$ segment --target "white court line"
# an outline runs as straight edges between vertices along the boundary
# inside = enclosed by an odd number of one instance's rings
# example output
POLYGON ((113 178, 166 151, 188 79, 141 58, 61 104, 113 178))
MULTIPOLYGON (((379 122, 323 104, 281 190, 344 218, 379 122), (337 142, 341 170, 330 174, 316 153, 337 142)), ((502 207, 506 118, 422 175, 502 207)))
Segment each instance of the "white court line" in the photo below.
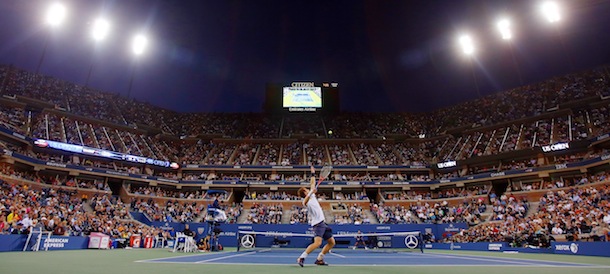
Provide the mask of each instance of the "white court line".
POLYGON ((252 251, 251 252, 241 253, 226 256, 218 257, 206 260, 194 262, 195 263, 199 264, 200 263, 205 263, 220 260, 229 258, 240 257, 253 254, 255 254, 258 252, 252 251))
MULTIPOLYGON (((536 264, 510 265, 488 264, 450 264, 446 265, 430 264, 355 264, 337 264, 331 263, 331 266, 342 267, 360 267, 364 266, 383 267, 494 267, 517 268, 529 267, 554 268, 579 268, 602 269, 610 269, 610 266, 598 265, 556 265, 536 264)), ((161 258, 159 259, 145 260, 136 261, 134 262, 163 264, 197 264, 202 263, 220 265, 239 265, 250 266, 254 265, 261 266, 280 266, 293 265, 293 263, 237 263, 213 262, 213 260, 221 258, 212 259, 207 261, 191 262, 165 261, 160 261, 160 259, 170 259, 168 258, 161 258)), ((221 257, 223 258, 236 257, 236 255, 221 257)), ((236 254, 242 256, 248 254, 236 254)))
POLYGON ((199 253, 201 254, 186 255, 182 256, 168 257, 154 259, 138 260, 134 262, 153 262, 155 261, 168 259, 175 258, 183 258, 190 257, 207 256, 215 254, 213 253, 199 253))
POLYGON ((195 262, 187 262, 169 261, 163 261, 145 260, 141 260, 139 261, 135 261, 133 262, 140 263, 145 263, 162 264, 195 264, 195 262))
POLYGON ((341 258, 346 258, 348 257, 337 253, 331 252, 327 253, 341 258))
MULTIPOLYGON (((555 261, 549 261, 529 259, 510 258, 482 257, 464 255, 436 254, 418 254, 415 256, 409 256, 389 255, 372 257, 370 256, 363 256, 364 254, 348 254, 347 256, 332 252, 331 254, 341 258, 355 259, 356 260, 363 258, 375 260, 375 258, 386 259, 400 259, 403 261, 410 261, 410 263, 415 260, 420 260, 424 258, 429 259, 440 258, 438 257, 457 259, 475 260, 479 259, 484 260, 495 260, 499 262, 503 262, 509 264, 518 263, 528 265, 545 265, 553 263, 555 261)), ((257 254, 249 256, 252 258, 293 258, 293 255, 280 255, 276 253, 264 253, 256 252, 257 254)), ((558 262, 564 264, 571 264, 581 266, 593 265, 592 264, 588 264, 564 262, 558 262)))
MULTIPOLYGON (((370 267, 437 267, 491 267, 498 268, 496 267, 517 268, 530 268, 534 267, 545 268, 579 268, 602 269, 610 269, 610 266, 595 265, 573 266, 542 265, 508 265, 486 264, 453 264, 449 265, 427 264, 356 264, 338 264, 330 263, 330 266, 339 267, 361 267, 365 266, 370 267)), ((277 266, 298 265, 295 263, 241 263, 207 262, 202 264, 227 265, 261 266, 277 266)), ((157 261, 148 263, 162 263, 185 264, 196 264, 193 262, 163 262, 157 261)))

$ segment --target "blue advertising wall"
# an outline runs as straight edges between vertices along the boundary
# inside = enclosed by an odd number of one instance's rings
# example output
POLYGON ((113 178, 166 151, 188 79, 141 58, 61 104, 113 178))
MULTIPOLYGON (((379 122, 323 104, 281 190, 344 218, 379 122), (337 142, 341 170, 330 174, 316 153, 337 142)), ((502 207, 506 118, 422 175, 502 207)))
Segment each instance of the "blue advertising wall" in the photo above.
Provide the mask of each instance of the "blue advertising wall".
POLYGON ((7 251, 19 251, 23 250, 27 237, 27 235, 0 235, 0 251, 4 252, 7 251))
MULTIPOLYGON (((53 236, 49 239, 44 239, 42 245, 41 243, 40 249, 43 250, 48 246, 48 250, 68 250, 85 249, 88 247, 89 237, 79 237, 57 236, 53 236)), ((24 246, 27 239, 27 235, 0 235, 0 251, 22 251, 24 246)))
MULTIPOLYGON (((553 242, 550 248, 513 248, 503 242, 481 242, 479 243, 438 243, 424 244, 425 249, 459 250, 482 251, 559 254, 572 255, 603 256, 610 257, 610 242, 553 242)), ((237 231, 278 232, 307 233, 309 226, 301 224, 293 225, 235 224, 224 224, 220 227, 223 231, 219 236, 219 243, 226 247, 237 246, 237 231)), ((382 233, 400 231, 422 231, 415 228, 425 229, 436 225, 424 225, 420 224, 410 225, 332 225, 335 235, 352 234, 360 230, 364 233, 382 233)), ((87 249, 89 237, 52 236, 50 240, 45 240, 40 248, 44 249, 47 245, 49 250, 66 250, 87 249)), ((0 252, 13 251, 22 251, 28 235, 0 235, 0 252)), ((386 247, 405 248, 405 237, 388 237, 384 239, 377 239, 386 247)), ((311 237, 289 238, 288 247, 303 247, 310 243, 311 237)), ((190 228, 196 232, 198 238, 206 235, 207 223, 193 223, 190 228)), ((152 222, 168 230, 180 231, 184 229, 184 224, 152 222)), ((260 236, 255 240, 261 245, 268 246, 274 240, 272 236, 260 236)), ((337 238, 339 247, 354 244, 354 238, 337 238)), ((446 225, 437 225, 437 231, 456 228, 446 225)))
POLYGON ((581 255, 606 256, 610 256, 610 242, 553 242, 551 248, 554 254, 558 254, 581 255))

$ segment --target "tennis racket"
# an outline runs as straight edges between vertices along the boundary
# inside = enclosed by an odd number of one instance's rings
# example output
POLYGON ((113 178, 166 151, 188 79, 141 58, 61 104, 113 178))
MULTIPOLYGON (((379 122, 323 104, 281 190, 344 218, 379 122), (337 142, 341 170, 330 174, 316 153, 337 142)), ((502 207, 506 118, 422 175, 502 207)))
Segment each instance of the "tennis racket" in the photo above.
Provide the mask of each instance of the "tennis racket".
POLYGON ((323 181, 329 176, 332 169, 332 166, 324 166, 321 170, 319 179, 316 185, 316 190, 322 181, 323 181))

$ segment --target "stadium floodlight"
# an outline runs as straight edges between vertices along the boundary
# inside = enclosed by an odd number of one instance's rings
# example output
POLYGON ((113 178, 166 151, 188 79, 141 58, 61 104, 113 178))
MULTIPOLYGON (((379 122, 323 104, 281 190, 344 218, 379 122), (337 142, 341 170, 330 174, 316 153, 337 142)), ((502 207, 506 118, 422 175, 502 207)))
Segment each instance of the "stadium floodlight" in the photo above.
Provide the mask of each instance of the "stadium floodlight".
POLYGON ((474 45, 472 38, 468 35, 461 35, 459 38, 459 43, 461 47, 464 54, 469 55, 469 56, 473 54, 475 50, 474 45))
MULTIPOLYGON (((67 12, 67 8, 62 4, 57 2, 50 5, 47 11, 45 17, 45 23, 52 27, 58 27, 65 19, 67 12)), ((47 37, 45 39, 42 53, 37 66, 36 71, 37 75, 43 62, 45 57, 46 52, 48 44, 49 37, 47 33, 47 37)))
POLYGON ((137 56, 143 54, 147 46, 148 42, 147 38, 143 35, 141 34, 139 34, 135 36, 132 42, 132 52, 137 56))
POLYGON ((99 18, 95 20, 93 24, 91 33, 92 37, 95 41, 100 41, 104 39, 108 34, 110 30, 110 23, 106 20, 102 18, 99 18))
MULTIPOLYGON (((106 20, 102 18, 97 18, 93 23, 91 31, 91 35, 94 41, 98 42, 104 39, 108 34, 110 30, 110 23, 106 20)), ((91 63, 85 84, 85 86, 88 86, 92 71, 94 63, 94 59, 92 57, 91 62, 91 63)))
POLYGON ((504 18, 497 22, 497 26, 498 30, 500 33, 503 40, 508 40, 512 39, 511 23, 508 19, 504 18))
POLYGON ((46 15, 46 23, 50 25, 51 26, 55 27, 59 25, 63 22, 65 18, 67 13, 67 9, 66 8, 63 4, 59 3, 53 3, 49 8, 46 15))
POLYGON ((559 5, 555 2, 551 1, 547 1, 541 4, 541 12, 544 17, 551 23, 553 23, 558 22, 561 18, 559 5))
MULTIPOLYGON (((148 39, 142 34, 138 34, 136 35, 135 35, 132 41, 132 50, 133 54, 137 57, 143 54, 146 49, 148 45, 148 39)), ((129 85, 127 96, 129 99, 131 95, 131 94, 134 77, 135 73, 135 69, 137 62, 136 63, 135 61, 133 67, 132 65, 132 70, 129 85)), ((135 58, 136 60, 137 61, 138 58, 135 58)))

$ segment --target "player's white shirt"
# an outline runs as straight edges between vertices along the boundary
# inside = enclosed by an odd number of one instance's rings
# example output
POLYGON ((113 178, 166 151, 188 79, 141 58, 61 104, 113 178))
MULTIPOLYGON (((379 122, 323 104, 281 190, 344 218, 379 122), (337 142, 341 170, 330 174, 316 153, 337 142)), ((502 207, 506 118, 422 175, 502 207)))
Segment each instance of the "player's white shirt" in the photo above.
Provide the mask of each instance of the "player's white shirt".
MULTIPOLYGON (((310 198, 306 206, 307 206, 308 214, 308 220, 310 225, 313 226, 325 220, 323 211, 314 193, 310 193, 310 198)), ((304 204, 304 199, 303 202, 304 204)))

